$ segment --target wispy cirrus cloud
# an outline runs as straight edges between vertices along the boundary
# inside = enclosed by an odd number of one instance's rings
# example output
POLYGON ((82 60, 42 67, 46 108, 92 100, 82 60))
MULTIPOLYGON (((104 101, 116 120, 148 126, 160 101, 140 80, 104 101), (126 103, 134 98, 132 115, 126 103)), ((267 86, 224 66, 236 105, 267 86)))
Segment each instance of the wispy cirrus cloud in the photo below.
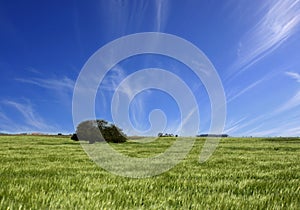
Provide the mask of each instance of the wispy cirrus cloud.
POLYGON ((34 78, 16 78, 15 80, 19 81, 20 82, 36 85, 40 87, 48 89, 57 90, 61 91, 62 90, 69 91, 73 91, 74 85, 75 84, 73 80, 67 77, 63 77, 62 79, 56 79, 34 78))
POLYGON ((8 117, 7 114, 6 115, 2 109, 0 111, 0 132, 4 133, 8 133, 14 131, 18 130, 16 129, 20 129, 22 130, 21 126, 16 126, 16 123, 12 122, 14 121, 8 117))
POLYGON ((162 31, 167 21, 168 13, 169 4, 169 0, 155 0, 156 12, 156 31, 162 31))
POLYGON ((273 113, 278 114, 288 110, 295 108, 300 105, 300 91, 297 91, 292 97, 277 109, 277 110, 273 113))
POLYGON ((277 113, 273 112, 265 115, 260 115, 255 118, 251 119, 244 117, 239 120, 230 122, 227 124, 225 132, 231 135, 255 136, 300 136, 300 130, 299 123, 300 117, 299 113, 296 113, 294 118, 288 117, 284 119, 273 118, 277 113))
MULTIPOLYGON (((71 79, 67 77, 57 78, 40 78, 35 77, 31 78, 16 78, 15 80, 19 82, 37 86, 41 88, 43 88, 49 91, 50 96, 55 98, 59 100, 56 102, 58 102, 68 107, 71 105, 72 97, 73 89, 74 91, 75 82, 71 79)), ((42 96, 45 100, 49 100, 49 98, 44 96, 42 96)))
POLYGON ((224 133, 228 133, 230 135, 252 135, 252 131, 257 129, 256 127, 254 128, 255 125, 259 124, 258 128, 262 124, 259 122, 262 122, 269 118, 270 117, 267 113, 267 115, 259 115, 253 118, 251 118, 248 116, 246 116, 234 121, 234 120, 228 122, 226 125, 224 133))
POLYGON ((244 70, 254 64, 268 55, 279 47, 283 43, 294 34, 300 22, 300 0, 288 0, 282 1, 272 0, 266 3, 269 5, 266 14, 262 15, 260 20, 249 30, 239 42, 238 53, 238 58, 236 62, 233 66, 233 70, 244 70))
POLYGON ((144 27, 145 21, 146 19, 151 21, 150 25, 153 31, 163 31, 164 27, 167 22, 168 15, 169 5, 171 1, 167 0, 155 0, 151 1, 104 1, 101 12, 102 19, 109 23, 109 27, 106 31, 111 34, 124 35, 128 33, 132 33, 133 31, 137 31, 144 27), (152 12, 153 15, 149 20, 148 13, 152 12))
MULTIPOLYGON (((274 111, 274 114, 279 114, 281 113, 297 107, 300 106, 300 90, 298 90, 291 98, 281 105, 278 109, 274 111)), ((300 74, 295 72, 285 72, 285 74, 293 79, 295 79, 299 84, 300 82, 300 74)))
POLYGON ((295 79, 299 84, 300 82, 300 74, 299 73, 287 71, 286 73, 285 71, 285 74, 293 79, 295 79))
POLYGON ((277 125, 274 127, 266 128, 263 126, 258 126, 250 131, 249 130, 248 135, 261 137, 266 136, 299 136, 300 134, 300 127, 298 124, 299 118, 298 121, 289 123, 285 122, 282 122, 282 124, 277 125))
POLYGON ((247 118, 245 117, 243 117, 239 119, 234 121, 235 120, 232 120, 227 123, 226 122, 226 126, 224 132, 224 133, 229 134, 233 133, 240 129, 241 129, 241 127, 245 124, 243 123, 247 118))
POLYGON ((57 129, 53 126, 49 125, 35 110, 33 106, 29 100, 27 100, 23 103, 18 102, 10 100, 2 100, 1 104, 9 107, 14 109, 19 113, 21 114, 22 118, 23 118, 21 123, 19 120, 13 119, 6 115, 4 112, 0 114, 0 120, 2 125, 0 129, 5 131, 14 133, 19 132, 29 132, 33 131, 46 132, 55 132, 57 129))
POLYGON ((269 77, 265 76, 267 77, 264 77, 254 82, 243 89, 235 94, 232 94, 232 95, 228 97, 227 102, 228 103, 229 103, 239 97, 244 94, 250 90, 254 88, 260 84, 266 81, 269 77))
POLYGON ((122 80, 126 78, 126 72, 121 65, 118 64, 114 66, 112 70, 111 69, 107 75, 106 75, 104 79, 101 83, 100 90, 109 91, 115 91, 118 86, 122 80))
MULTIPOLYGON (((178 126, 185 127, 186 130, 181 130, 185 135, 189 134, 186 128, 190 126, 186 124, 191 124, 196 117, 198 117, 198 107, 195 99, 184 82, 182 82, 178 76, 162 69, 156 69, 150 68, 137 71, 129 75, 125 75, 123 68, 119 66, 113 69, 111 73, 105 78, 99 88, 100 92, 105 92, 106 91, 114 94, 111 104, 111 109, 112 113, 117 113, 117 115, 112 114, 112 117, 116 116, 118 118, 115 123, 121 126, 126 133, 146 135, 155 132, 155 135, 158 131, 169 131, 178 132, 178 126), (161 93, 166 92, 174 99, 178 106, 184 106, 185 110, 182 122, 171 123, 167 123, 166 128, 163 122, 164 116, 162 113, 167 113, 168 110, 163 111, 164 109, 162 104, 160 104, 160 97, 163 101, 161 93), (149 98, 155 97, 155 94, 158 98, 156 102, 158 109, 150 110, 149 98), (144 121, 148 118, 151 125, 149 130, 144 130, 148 128, 149 123, 144 121), (157 96, 155 91, 161 92, 157 96), (193 103, 186 103, 192 100, 193 100, 193 103), (130 103, 130 107, 126 105, 130 103)), ((105 98, 101 100, 102 103, 107 102, 105 98)), ((191 125, 192 131, 196 125, 191 125)), ((169 117, 167 114, 164 115, 169 117)))
MULTIPOLYGON (((300 130, 299 123, 300 117, 299 112, 296 108, 300 106, 300 90, 297 90, 289 99, 281 104, 278 108, 266 115, 261 120, 265 122, 249 130, 245 133, 246 135, 261 136, 300 136, 300 130), (284 113, 284 116, 279 119, 279 120, 275 117, 284 113), (270 127, 267 125, 273 125, 270 127)), ((299 74, 294 72, 285 72, 286 75, 299 82, 299 74)))

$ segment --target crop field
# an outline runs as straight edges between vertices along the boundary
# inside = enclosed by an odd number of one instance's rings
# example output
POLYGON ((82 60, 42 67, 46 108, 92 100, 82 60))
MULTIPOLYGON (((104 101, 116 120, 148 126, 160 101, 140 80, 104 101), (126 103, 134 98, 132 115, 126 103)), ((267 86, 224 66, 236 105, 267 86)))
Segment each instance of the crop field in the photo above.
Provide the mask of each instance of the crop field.
MULTIPOLYGON (((186 158, 172 169, 160 175, 150 178, 136 179, 117 176, 112 174, 97 166, 86 154, 79 143, 63 137, 23 136, 0 136, 0 209, 139 209, 300 209, 300 138, 226 138, 222 139, 217 149, 209 160, 201 165, 198 161, 200 152, 205 140, 200 138, 196 140, 194 147, 186 158)), ((113 144, 114 148, 131 156, 144 157, 157 154, 165 150, 175 139, 169 138, 161 138, 156 141, 145 144, 139 144, 132 140, 123 144, 113 144)))

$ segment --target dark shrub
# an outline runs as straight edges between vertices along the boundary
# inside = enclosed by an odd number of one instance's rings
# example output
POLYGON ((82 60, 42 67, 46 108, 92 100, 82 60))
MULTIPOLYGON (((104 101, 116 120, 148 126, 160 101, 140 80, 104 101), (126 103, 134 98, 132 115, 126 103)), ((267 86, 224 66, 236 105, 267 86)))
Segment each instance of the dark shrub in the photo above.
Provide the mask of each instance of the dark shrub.
POLYGON ((72 133, 71 139, 75 141, 79 141, 79 140, 76 133, 74 133, 73 135, 72 133))
POLYGON ((88 143, 92 143, 104 141, 116 143, 121 143, 125 142, 127 138, 120 128, 112 124, 111 124, 104 120, 89 120, 82 122, 77 126, 77 130, 76 133, 78 137, 79 140, 85 140, 90 142, 88 143))

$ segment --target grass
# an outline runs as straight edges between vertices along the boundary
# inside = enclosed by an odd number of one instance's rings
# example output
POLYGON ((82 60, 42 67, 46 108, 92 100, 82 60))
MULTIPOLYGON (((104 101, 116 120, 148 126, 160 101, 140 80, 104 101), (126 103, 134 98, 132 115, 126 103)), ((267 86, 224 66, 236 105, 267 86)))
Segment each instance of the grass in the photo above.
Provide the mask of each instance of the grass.
MULTIPOLYGON (((222 139, 217 149, 209 161, 202 164, 198 163, 199 153, 204 143, 204 139, 197 139, 195 145, 187 158, 168 172, 151 178, 139 179, 134 179, 116 176, 109 173, 95 165, 87 156, 78 142, 74 142, 66 138, 31 136, 0 136, 0 209, 155 209, 300 209, 300 139, 278 138, 230 138, 222 139)), ((171 138, 163 138, 147 144, 141 144, 131 141, 124 144, 116 144, 112 146, 130 156, 145 157, 163 151, 175 140, 171 138)))

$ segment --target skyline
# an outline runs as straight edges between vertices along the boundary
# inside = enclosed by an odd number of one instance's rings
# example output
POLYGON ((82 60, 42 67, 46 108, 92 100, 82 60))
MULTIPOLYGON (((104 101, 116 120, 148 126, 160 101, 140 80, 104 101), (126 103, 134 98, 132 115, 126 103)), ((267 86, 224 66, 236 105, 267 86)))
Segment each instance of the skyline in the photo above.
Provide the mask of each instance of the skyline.
MULTIPOLYGON (((17 4, 6 2, 0 2, 0 67, 2 75, 0 79, 0 132, 14 133, 33 132, 58 133, 73 133, 72 110, 73 89, 80 72, 87 61, 97 50, 113 40, 131 34, 143 32, 161 32, 175 35, 189 41, 199 48, 210 60, 218 73, 223 85, 227 103, 227 118, 224 132, 232 136, 300 136, 300 53, 300 2, 296 0, 276 1, 242 1, 230 0, 225 2, 213 1, 194 1, 180 2, 156 0, 152 1, 94 1, 46 2, 28 1, 17 4)), ((112 121, 110 105, 114 91, 125 78, 136 71, 147 68, 155 68, 164 69, 175 74, 188 84, 197 101, 200 114, 200 126, 198 134, 208 132, 210 121, 210 101, 204 86, 189 68, 180 62, 162 55, 144 54, 131 57, 122 61, 112 68, 98 89, 95 108, 97 117, 112 121)), ((180 118, 177 105, 172 97, 164 92, 152 89, 139 93, 131 103, 129 113, 133 125, 139 129, 146 131, 150 125, 148 118, 152 110, 163 110, 165 119, 159 115, 156 121, 166 125, 166 132, 175 134, 180 118)), ((133 90, 128 87, 124 92, 129 96, 133 90)), ((126 132, 126 127, 120 126, 126 132)))

